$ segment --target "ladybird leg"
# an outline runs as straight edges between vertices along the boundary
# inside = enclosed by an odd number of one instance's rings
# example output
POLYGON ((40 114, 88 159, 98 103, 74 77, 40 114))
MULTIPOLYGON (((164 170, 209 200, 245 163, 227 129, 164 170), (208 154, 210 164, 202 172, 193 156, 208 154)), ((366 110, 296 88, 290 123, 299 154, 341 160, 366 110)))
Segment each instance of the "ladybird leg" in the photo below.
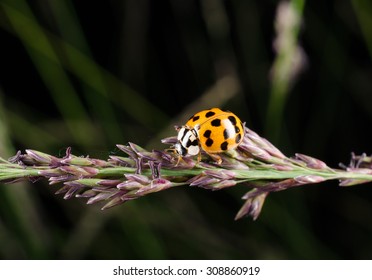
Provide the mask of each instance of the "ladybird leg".
POLYGON ((182 160, 183 162, 182 156, 178 154, 176 149, 172 148, 167 148, 169 149, 165 149, 165 152, 174 153, 172 154, 177 155, 177 162, 175 166, 179 166, 178 165, 182 160))
POLYGON ((201 151, 200 149, 197 157, 197 163, 201 162, 201 151))
POLYGON ((178 155, 178 159, 176 164, 175 167, 177 167, 180 162, 184 160, 183 159, 182 156, 178 155))
POLYGON ((199 152, 198 153, 197 159, 197 163, 201 162, 202 158, 202 152, 201 154, 202 148, 200 144, 200 141, 198 141, 199 152))
POLYGON ((176 153, 176 149, 172 148, 168 148, 163 150, 168 153, 174 153, 175 154, 176 153))
POLYGON ((222 158, 217 154, 214 154, 208 153, 208 154, 219 166, 222 162, 222 158))

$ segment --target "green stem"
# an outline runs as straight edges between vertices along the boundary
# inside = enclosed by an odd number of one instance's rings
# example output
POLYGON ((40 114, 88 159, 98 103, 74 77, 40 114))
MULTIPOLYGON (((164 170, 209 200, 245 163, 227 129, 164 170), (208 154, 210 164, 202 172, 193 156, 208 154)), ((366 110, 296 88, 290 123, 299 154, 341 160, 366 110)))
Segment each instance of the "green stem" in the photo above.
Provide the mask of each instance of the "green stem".
MULTIPOLYGON (((299 33, 301 20, 294 22, 292 26, 290 26, 290 30, 281 30, 279 36, 281 41, 285 40, 287 43, 279 49, 275 61, 273 62, 272 73, 272 82, 266 115, 266 133, 274 143, 278 142, 280 136, 282 119, 287 98, 290 89, 290 85, 293 81, 292 69, 293 65, 293 57, 295 54, 298 43, 298 35, 299 33)), ((292 0, 290 3, 296 16, 301 19, 303 12, 305 0, 292 0)))
MULTIPOLYGON (((357 172, 338 170, 334 169, 320 170, 300 167, 297 169, 286 171, 281 171, 274 169, 268 169, 262 170, 258 169, 236 170, 229 170, 234 172, 237 180, 249 181, 256 180, 279 180, 295 178, 302 176, 318 176, 323 178, 326 180, 344 179, 365 180, 372 181, 372 175, 357 172)), ((51 170, 49 166, 29 167, 23 167, 16 164, 7 163, 7 164, 0 164, 0 180, 12 180, 16 179, 40 176, 40 170, 51 170)), ((124 174, 136 174, 136 168, 126 167, 110 167, 100 169, 96 175, 90 178, 122 178, 124 174)), ((180 170, 160 169, 161 176, 168 177, 182 177, 189 178, 200 174, 205 170, 210 170, 218 172, 225 170, 220 168, 202 169, 197 169, 192 169, 180 170)), ((149 177, 151 173, 150 169, 146 169, 140 173, 149 177)), ((1 158, 0 161, 4 162, 1 158)))

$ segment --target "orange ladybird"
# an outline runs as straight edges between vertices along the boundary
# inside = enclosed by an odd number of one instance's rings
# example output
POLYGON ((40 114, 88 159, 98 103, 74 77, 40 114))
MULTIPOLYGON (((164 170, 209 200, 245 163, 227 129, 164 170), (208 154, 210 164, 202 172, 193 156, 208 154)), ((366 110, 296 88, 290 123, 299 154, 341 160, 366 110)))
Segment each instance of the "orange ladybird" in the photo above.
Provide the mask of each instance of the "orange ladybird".
POLYGON ((222 110, 218 108, 211 108, 213 109, 204 110, 197 113, 190 118, 184 126, 178 128, 177 142, 174 147, 176 151, 181 157, 198 155, 198 159, 200 162, 201 150, 205 151, 209 155, 220 164, 222 160, 218 153, 234 149, 240 144, 244 136, 244 130, 242 122, 236 115, 231 112, 222 110))

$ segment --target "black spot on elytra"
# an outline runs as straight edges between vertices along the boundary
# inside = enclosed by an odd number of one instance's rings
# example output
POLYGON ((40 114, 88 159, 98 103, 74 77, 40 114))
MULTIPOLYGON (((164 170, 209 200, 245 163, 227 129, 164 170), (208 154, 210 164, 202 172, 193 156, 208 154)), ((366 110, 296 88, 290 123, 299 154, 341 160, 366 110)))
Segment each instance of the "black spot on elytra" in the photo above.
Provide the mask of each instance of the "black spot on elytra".
POLYGON ((219 119, 215 119, 211 121, 211 125, 215 127, 217 127, 221 125, 221 120, 219 119))
POLYGON ((209 138, 208 138, 205 143, 207 147, 211 147, 213 143, 213 140, 209 138))
POLYGON ((225 140, 229 138, 230 136, 228 129, 224 129, 223 135, 225 140))
POLYGON ((204 137, 209 138, 211 135, 211 130, 206 130, 203 135, 204 137))
POLYGON ((201 116, 193 116, 192 119, 193 122, 197 121, 200 117, 201 116))
POLYGON ((229 116, 228 118, 234 126, 235 125, 237 124, 236 118, 233 116, 229 116))
POLYGON ((210 111, 206 113, 205 117, 207 118, 211 117, 215 115, 215 112, 211 111, 210 111))
POLYGON ((228 146, 228 142, 227 141, 223 142, 220 146, 222 151, 223 149, 223 151, 227 150, 228 146))
POLYGON ((236 135, 235 139, 235 143, 239 144, 238 143, 241 141, 242 136, 240 133, 236 135))
POLYGON ((240 131, 240 128, 238 126, 234 126, 236 134, 237 133, 241 132, 240 131))

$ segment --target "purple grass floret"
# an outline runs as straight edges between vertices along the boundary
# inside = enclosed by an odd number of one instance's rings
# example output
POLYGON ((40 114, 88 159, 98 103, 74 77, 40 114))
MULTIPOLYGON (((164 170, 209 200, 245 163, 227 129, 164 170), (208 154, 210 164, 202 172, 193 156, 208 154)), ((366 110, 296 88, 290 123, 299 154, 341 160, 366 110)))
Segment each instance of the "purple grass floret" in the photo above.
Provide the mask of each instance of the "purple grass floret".
POLYGON ((294 187, 318 183, 328 180, 339 180, 341 186, 351 186, 372 181, 372 157, 365 154, 359 155, 352 154, 350 163, 346 165, 340 165, 342 169, 334 169, 329 167, 322 161, 312 157, 298 153, 293 157, 286 157, 279 149, 250 129, 245 128, 245 135, 242 142, 237 149, 221 154, 222 164, 216 164, 210 156, 202 152, 201 161, 194 157, 183 157, 181 160, 171 147, 177 142, 177 137, 173 136, 163 139, 162 143, 167 144, 169 149, 149 151, 133 143, 116 146, 125 155, 110 155, 108 160, 74 156, 68 148, 64 157, 60 158, 37 151, 28 149, 24 154, 20 152, 8 160, 0 159, 0 182, 9 184, 22 180, 28 180, 32 182, 46 177, 50 185, 63 184, 56 194, 63 194, 65 199, 76 197, 87 199, 87 204, 104 203, 102 209, 107 209, 147 195, 174 187, 187 186, 216 190, 228 188, 240 184, 245 185, 248 190, 242 198, 245 202, 234 219, 249 216, 256 220, 260 214, 267 196, 272 193, 289 189, 294 187))

